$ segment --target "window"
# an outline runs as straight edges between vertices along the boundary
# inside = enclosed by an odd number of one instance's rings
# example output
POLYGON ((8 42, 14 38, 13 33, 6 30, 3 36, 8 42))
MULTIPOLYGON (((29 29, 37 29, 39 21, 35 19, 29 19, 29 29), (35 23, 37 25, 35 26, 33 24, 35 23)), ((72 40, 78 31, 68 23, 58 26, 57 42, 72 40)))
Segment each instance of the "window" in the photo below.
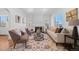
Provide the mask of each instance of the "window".
POLYGON ((56 26, 64 25, 63 24, 63 16, 59 15, 55 17, 55 22, 56 26))
POLYGON ((0 16, 0 27, 5 27, 6 25, 7 20, 7 16, 0 16))

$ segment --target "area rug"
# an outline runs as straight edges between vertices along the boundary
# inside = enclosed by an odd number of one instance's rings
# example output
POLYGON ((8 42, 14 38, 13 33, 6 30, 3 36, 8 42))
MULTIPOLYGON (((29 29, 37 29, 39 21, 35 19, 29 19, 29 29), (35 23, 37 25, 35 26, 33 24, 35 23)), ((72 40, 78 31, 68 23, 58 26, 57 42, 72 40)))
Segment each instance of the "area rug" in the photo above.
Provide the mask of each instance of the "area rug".
POLYGON ((56 46, 56 44, 49 38, 47 34, 44 34, 44 40, 40 41, 36 41, 33 39, 33 35, 32 37, 31 35, 27 43, 27 48, 24 48, 26 47, 22 44, 17 44, 15 49, 13 49, 13 48, 9 50, 14 51, 64 51, 64 49, 56 46))

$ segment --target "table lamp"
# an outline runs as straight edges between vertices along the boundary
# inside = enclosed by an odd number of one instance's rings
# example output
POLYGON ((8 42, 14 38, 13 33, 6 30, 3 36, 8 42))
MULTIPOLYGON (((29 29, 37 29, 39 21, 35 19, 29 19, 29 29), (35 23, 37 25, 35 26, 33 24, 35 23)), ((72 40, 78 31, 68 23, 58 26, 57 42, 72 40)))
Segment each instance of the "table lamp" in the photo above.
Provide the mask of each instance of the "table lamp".
POLYGON ((74 37, 78 37, 78 30, 77 26, 79 26, 79 20, 73 20, 69 21, 69 26, 75 26, 73 27, 72 36, 74 37))

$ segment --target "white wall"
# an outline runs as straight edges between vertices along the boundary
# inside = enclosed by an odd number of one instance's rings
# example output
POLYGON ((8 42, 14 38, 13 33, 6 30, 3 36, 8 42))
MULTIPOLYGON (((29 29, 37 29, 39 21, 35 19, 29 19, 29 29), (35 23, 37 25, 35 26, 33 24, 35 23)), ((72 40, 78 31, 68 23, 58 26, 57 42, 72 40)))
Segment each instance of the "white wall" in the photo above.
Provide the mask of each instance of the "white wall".
MULTIPOLYGON (((0 16, 10 16, 10 13, 6 10, 8 9, 0 8, 0 16)), ((0 34, 4 34, 2 35, 6 34, 7 36, 7 30, 9 26, 7 25, 11 22, 8 22, 6 26, 7 27, 0 27, 0 34)), ((7 18, 10 19, 10 17, 7 18)))
POLYGON ((51 26, 56 26, 55 23, 55 16, 62 15, 63 17, 63 27, 66 27, 67 28, 72 26, 69 26, 67 21, 66 20, 66 12, 69 12, 67 11, 74 9, 72 8, 61 8, 63 9, 56 11, 58 12, 53 15, 52 13, 51 20, 51 26))
POLYGON ((37 26, 44 26, 45 28, 45 23, 48 23, 50 27, 51 22, 50 24, 50 15, 42 14, 29 14, 31 15, 27 15, 26 18, 27 19, 26 23, 27 27, 29 27, 29 23, 31 23, 31 27, 34 28, 37 26))
MULTIPOLYGON (((63 16, 63 27, 69 29, 67 30, 72 31, 73 30, 73 26, 69 26, 68 22, 69 24, 69 22, 66 21, 66 12, 67 12, 73 9, 74 8, 67 8, 69 9, 65 8, 63 10, 59 10, 59 12, 53 15, 52 16, 51 23, 52 21, 51 26, 54 26, 55 28, 55 23, 53 23, 55 19, 53 19, 54 17, 60 14, 64 15, 63 16)), ((77 26, 78 28, 78 35, 79 33, 79 26, 77 26)), ((78 14, 79 14, 79 13, 78 12, 78 14)))
MULTIPOLYGON (((65 18, 66 12, 67 12, 73 9, 73 8, 66 9, 66 8, 62 10, 59 10, 59 12, 55 14, 54 13, 54 17, 52 14, 51 18, 52 16, 51 20, 52 24, 51 22, 51 26, 55 26, 54 21, 56 19, 52 19, 57 15, 62 14, 64 18, 62 19, 64 20, 63 23, 63 27, 68 29, 68 30, 72 32, 73 28, 73 26, 69 26, 68 22, 66 20, 66 16, 65 18)), ((79 33, 79 26, 77 26, 78 28, 78 35, 79 33)), ((79 41, 77 43, 79 46, 79 41)), ((77 13, 79 14, 79 12, 77 13)), ((79 17, 79 15, 77 16, 79 17)), ((79 10, 78 9, 78 11, 79 11, 79 10)))
POLYGON ((4 8, 5 9, 0 9, 0 15, 5 15, 3 16, 7 15, 8 17, 8 23, 7 27, 3 28, 5 27, 0 27, 0 34, 7 34, 9 32, 7 31, 15 28, 22 29, 25 27, 29 27, 29 23, 31 23, 31 27, 34 28, 37 26, 44 26, 45 28, 45 23, 49 24, 49 27, 51 23, 50 16, 49 14, 41 14, 43 13, 35 14, 27 14, 22 10, 21 9, 9 8, 8 9, 4 8), (24 24, 23 25, 22 21, 19 23, 15 23, 15 18, 16 14, 18 16, 24 17, 26 23, 24 24))
MULTIPOLYGON (((22 21, 19 23, 15 23, 15 18, 16 14, 18 16, 24 17, 24 21, 25 19, 26 20, 26 15, 23 13, 25 12, 23 12, 19 9, 9 9, 3 8, 5 9, 0 8, 0 15, 3 16, 1 15, 6 16, 8 16, 8 21, 6 27, 0 27, 0 34, 5 35, 9 35, 8 31, 14 28, 23 29, 25 26, 26 28, 26 23, 23 24, 22 21)), ((9 37, 10 39, 10 36, 9 37)), ((25 22, 26 22, 26 21, 25 21, 25 22)))
POLYGON ((20 9, 16 9, 12 8, 14 9, 9 9, 10 13, 11 13, 10 16, 11 17, 10 24, 10 28, 8 29, 16 28, 25 27, 26 26, 26 22, 25 24, 22 23, 22 19, 23 17, 25 21, 26 19, 26 15, 23 13, 22 12, 20 9), (15 16, 20 16, 21 18, 21 19, 20 23, 16 23, 15 20, 15 16))
MULTIPOLYGON (((63 19, 64 21, 63 21, 63 25, 64 27, 68 27, 68 22, 67 23, 65 18, 65 14, 68 11, 71 10, 71 8, 70 9, 67 9, 65 8, 65 9, 57 10, 57 12, 55 13, 54 14, 52 13, 52 16, 48 14, 41 14, 40 12, 39 14, 26 14, 26 13, 24 13, 22 10, 19 9, 11 8, 11 9, 0 9, 0 15, 7 15, 8 16, 8 19, 9 19, 8 26, 6 28, 12 29, 12 28, 22 28, 22 27, 29 27, 29 23, 31 23, 31 27, 34 28, 35 26, 45 26, 45 23, 49 24, 49 26, 55 26, 55 22, 54 21, 55 19, 54 18, 57 15, 61 14, 64 15, 64 18, 63 19), (18 16, 24 17, 24 19, 26 20, 25 22, 26 22, 26 24, 24 24, 21 22, 20 23, 15 23, 15 17, 17 14, 18 16)), ((3 33, 3 31, 0 32, 3 33)), ((3 28, 1 28, 3 30, 3 28)), ((6 33, 5 31, 4 33, 6 33)), ((5 29, 5 28, 4 28, 5 29)))

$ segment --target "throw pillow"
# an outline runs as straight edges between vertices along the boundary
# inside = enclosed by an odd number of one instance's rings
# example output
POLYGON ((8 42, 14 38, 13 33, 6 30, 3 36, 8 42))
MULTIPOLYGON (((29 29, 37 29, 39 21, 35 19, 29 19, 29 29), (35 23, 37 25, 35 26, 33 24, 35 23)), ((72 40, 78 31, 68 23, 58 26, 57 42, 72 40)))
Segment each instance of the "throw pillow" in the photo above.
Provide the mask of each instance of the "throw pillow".
POLYGON ((69 33, 69 31, 65 28, 60 32, 63 33, 69 33))
POLYGON ((63 29, 64 28, 59 28, 59 32, 57 33, 60 33, 63 29))
POLYGON ((57 28, 55 32, 56 33, 60 33, 61 32, 63 28, 57 28))
POLYGON ((16 33, 21 36, 21 33, 19 29, 15 29, 16 33))
POLYGON ((58 33, 58 28, 56 28, 55 33, 58 33))

